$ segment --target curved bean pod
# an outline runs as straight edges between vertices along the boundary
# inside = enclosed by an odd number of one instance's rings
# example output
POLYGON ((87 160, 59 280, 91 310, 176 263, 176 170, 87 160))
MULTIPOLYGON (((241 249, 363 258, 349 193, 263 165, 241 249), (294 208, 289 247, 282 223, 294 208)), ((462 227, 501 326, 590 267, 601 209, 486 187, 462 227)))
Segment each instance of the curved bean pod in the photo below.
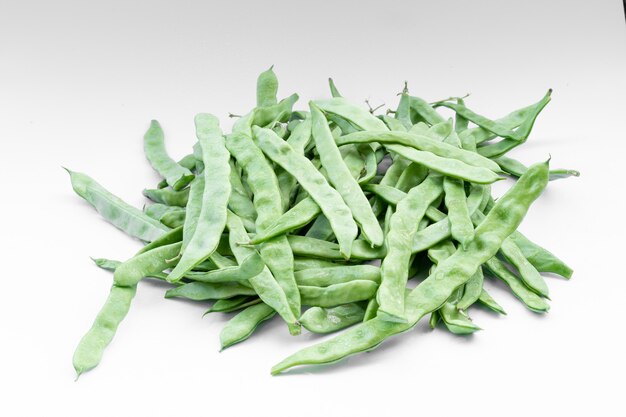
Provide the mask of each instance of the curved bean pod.
MULTIPOLYGON (((230 175, 230 155, 225 146, 223 135, 219 127, 219 121, 213 115, 201 113, 195 117, 196 131, 197 138, 202 152, 202 159, 204 166, 211 169, 205 169, 202 175, 204 182, 201 200, 194 210, 199 206, 198 220, 188 244, 181 247, 181 259, 168 277, 168 281, 175 282, 181 279, 188 271, 211 255, 217 247, 226 224, 227 206, 231 194, 230 175)), ((188 207, 186 222, 193 215, 188 207)), ((185 232, 182 239, 185 241, 185 232)))
POLYGON ((424 135, 405 132, 391 131, 363 131, 341 136, 335 140, 338 146, 357 143, 367 143, 378 142, 382 144, 400 145, 422 151, 429 152, 438 156, 457 160, 473 166, 485 168, 495 172, 501 172, 500 166, 495 162, 485 157, 469 151, 458 148, 449 144, 424 135))
POLYGON ((277 104, 278 79, 273 71, 273 65, 269 69, 261 73, 257 78, 256 97, 257 107, 265 107, 277 104))
POLYGON ((274 317, 276 313, 272 308, 265 304, 261 303, 247 307, 247 308, 228 321, 220 333, 220 338, 221 350, 243 341, 247 339, 261 323, 274 317))
MULTIPOLYGON (((254 195, 253 203, 257 212, 256 227, 257 232, 262 233, 276 221, 282 214, 281 195, 276 176, 272 167, 258 147, 249 136, 242 134, 234 134, 228 137, 228 148, 248 176, 248 183, 254 195)), ((261 257, 284 292, 295 317, 299 316, 301 310, 299 293, 293 272, 293 255, 285 236, 278 236, 262 244, 260 248, 261 257)), ((293 327, 292 332, 298 332, 299 328, 293 327)), ((272 134, 277 137, 271 130, 265 129, 272 134)))
POLYGON ((557 274, 567 279, 571 278, 573 271, 569 266, 549 251, 531 241, 520 232, 516 231, 509 237, 519 248, 526 259, 540 272, 548 272, 557 274))
POLYGON ((381 246, 384 238, 382 230, 370 206, 359 185, 346 165, 328 127, 326 119, 318 107, 311 101, 310 106, 312 117, 312 135, 323 166, 328 168, 327 173, 329 181, 338 192, 352 213, 354 219, 360 227, 366 239, 374 246, 381 246))
POLYGON ((385 321, 377 317, 348 330, 335 338, 304 349, 290 356, 272 368, 272 374, 277 374, 297 365, 316 364, 325 364, 338 361, 350 355, 375 348, 390 336, 409 330, 425 315, 439 308, 450 296, 454 290, 471 278, 480 265, 493 257, 504 239, 518 227, 532 202, 540 195, 548 181, 548 163, 535 165, 506 193, 501 197, 482 223, 476 230, 474 239, 467 250, 458 250, 451 256, 438 265, 433 274, 415 288, 407 297, 405 304, 406 323, 398 323, 385 321))
POLYGON ((313 333, 323 334, 330 333, 340 330, 362 321, 365 313, 365 310, 359 304, 351 303, 331 308, 315 307, 311 307, 305 311, 299 320, 303 327, 313 333))
POLYGON ((210 313, 215 312, 219 312, 226 313, 235 311, 262 302, 260 298, 256 297, 244 296, 237 296, 227 299, 222 299, 218 300, 205 312, 203 316, 210 313))
POLYGON ((534 105, 526 118, 517 130, 513 131, 508 129, 497 122, 481 116, 467 108, 461 103, 439 102, 440 105, 451 109, 482 128, 506 139, 522 142, 526 140, 532 128, 537 117, 543 108, 549 103, 552 90, 550 89, 540 101, 534 105))
MULTIPOLYGON (((297 326, 297 318, 293 312, 283 289, 276 281, 269 269, 266 266, 261 273, 256 276, 249 279, 249 282, 263 302, 271 307, 292 327, 297 326)), ((229 240, 230 246, 238 262, 242 262, 248 257, 256 252, 255 250, 244 246, 240 246, 238 243, 248 238, 246 231, 240 218, 231 212, 228 212, 227 222, 227 226, 229 230, 229 240)))
POLYGON ((363 130, 386 130, 387 128, 384 123, 364 108, 353 104, 349 101, 341 97, 330 98, 332 99, 317 100, 312 103, 326 113, 334 114, 348 121, 363 130))
POLYGON ((300 184, 320 207, 324 215, 328 218, 340 245, 342 254, 346 259, 350 258, 351 246, 357 234, 357 227, 350 210, 346 205, 338 192, 331 187, 325 179, 306 157, 299 155, 284 141, 276 136, 271 130, 255 128, 254 133, 260 147, 267 156, 296 178, 300 184))
POLYGON ((501 179, 496 173, 489 169, 481 167, 477 167, 455 159, 441 157, 430 152, 417 150, 413 148, 401 145, 390 145, 386 145, 387 149, 412 161, 425 166, 428 168, 448 176, 480 184, 489 184, 501 179))
POLYGON ((104 305, 96 317, 92 326, 80 341, 73 356, 73 365, 78 377, 83 373, 97 366, 101 360, 104 350, 112 340, 119 325, 128 313, 132 300, 136 293, 136 286, 124 287, 112 285, 109 295, 104 305))
POLYGON ((419 185, 411 189, 405 198, 398 203, 395 213, 391 217, 389 231, 385 239, 385 246, 388 251, 381 264, 381 283, 376 296, 379 305, 378 316, 390 321, 405 322, 404 309, 404 291, 408 277, 408 267, 411 254, 411 248, 418 225, 430 205, 442 192, 442 176, 431 174, 419 185))
POLYGON ((491 275, 503 281, 508 285, 515 296, 530 310, 537 313, 542 313, 549 310, 549 306, 545 300, 538 295, 527 288, 518 277, 514 274, 496 258, 494 258, 487 261, 485 264, 491 275))
POLYGON ((165 148, 163 131, 158 121, 152 120, 149 128, 144 137, 144 152, 150 164, 166 181, 173 189, 177 191, 182 189, 188 185, 194 177, 194 174, 188 169, 182 166, 172 159, 167 153, 165 148))
MULTIPOLYGON (((528 167, 519 161, 505 156, 501 156, 493 159, 500 167, 505 172, 515 177, 519 177, 527 171, 528 167)), ((550 172, 550 181, 571 177, 580 177, 580 172, 575 170, 561 169, 552 169, 550 172)))

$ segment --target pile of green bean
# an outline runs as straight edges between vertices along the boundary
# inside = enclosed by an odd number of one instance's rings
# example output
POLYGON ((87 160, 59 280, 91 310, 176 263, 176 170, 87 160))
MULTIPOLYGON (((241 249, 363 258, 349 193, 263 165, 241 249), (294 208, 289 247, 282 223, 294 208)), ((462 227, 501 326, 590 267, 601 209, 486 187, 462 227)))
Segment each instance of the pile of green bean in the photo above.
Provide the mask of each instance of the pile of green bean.
POLYGON ((503 281, 523 304, 537 314, 548 311, 548 289, 542 271, 570 278, 572 271, 562 260, 516 231, 532 202, 542 193, 549 180, 579 175, 573 170, 550 170, 548 161, 528 167, 505 154, 526 141, 537 117, 550 99, 550 91, 538 102, 493 121, 467 108, 462 97, 431 103, 410 94, 405 86, 396 109, 381 115, 344 99, 330 79, 331 98, 311 101, 307 110, 294 110, 297 94, 277 101, 278 80, 271 68, 257 78, 257 106, 234 123, 231 134, 223 134, 216 116, 199 113, 195 118, 197 142, 191 153, 177 162, 166 153, 162 127, 154 120, 143 138, 146 158, 163 179, 156 187, 142 192, 153 203, 140 210, 128 205, 85 174, 69 171, 74 190, 114 226, 147 244, 126 262, 95 258, 96 265, 114 272, 109 297, 74 353, 73 364, 78 375, 95 367, 128 311, 140 280, 150 278, 170 282, 165 298, 179 297, 212 304, 206 313, 235 313, 219 335, 222 349, 247 339, 261 323, 279 316, 291 334, 298 335, 302 327, 313 333, 330 333, 352 327, 333 338, 293 354, 272 368, 273 375, 299 365, 333 363, 353 354, 371 350, 391 336, 412 329, 420 319, 430 313, 430 324, 464 336, 480 329, 468 316, 467 310, 478 303, 500 315, 506 313, 483 287, 485 277, 503 281), (503 196, 494 201, 490 185, 507 175, 517 180, 503 196), (447 119, 438 111, 446 107, 455 117, 447 119))

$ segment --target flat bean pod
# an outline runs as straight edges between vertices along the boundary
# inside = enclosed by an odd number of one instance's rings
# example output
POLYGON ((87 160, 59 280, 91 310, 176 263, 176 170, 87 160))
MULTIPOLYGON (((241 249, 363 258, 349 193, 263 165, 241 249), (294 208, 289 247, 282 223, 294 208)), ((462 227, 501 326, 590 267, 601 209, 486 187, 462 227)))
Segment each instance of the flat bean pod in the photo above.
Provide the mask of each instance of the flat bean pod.
POLYGON ((166 226, 146 215, 140 210, 129 205, 119 198, 109 192, 97 182, 85 174, 67 170, 70 175, 72 186, 76 193, 90 204, 109 222, 129 235, 149 242, 159 237, 169 230, 166 226))
POLYGON ((325 179, 315 168, 308 159, 298 154, 286 143, 268 129, 255 129, 255 135, 259 145, 267 156, 296 178, 299 183, 319 206, 331 225, 340 245, 342 254, 346 258, 350 258, 352 244, 357 234, 357 227, 350 210, 345 204, 339 193, 330 186, 325 179))
POLYGON ((136 293, 136 286, 124 287, 112 285, 109 295, 104 305, 96 317, 92 326, 89 330, 83 337, 76 348, 73 358, 73 365, 78 377, 83 373, 97 366, 101 359, 105 349, 111 342, 121 321, 125 318, 130 308, 130 305, 136 293))
POLYGON ((407 297, 405 303, 405 312, 407 323, 389 322, 377 317, 356 326, 332 339, 304 349, 290 356, 272 368, 272 374, 276 374, 298 365, 333 363, 350 355, 375 348, 390 336, 409 330, 425 315, 439 308, 450 296, 454 290, 471 278, 480 265, 493 257, 504 239, 518 227, 531 204, 542 192, 548 181, 548 163, 535 165, 506 193, 498 201, 496 205, 477 229, 473 240, 467 250, 458 250, 438 266, 433 274, 415 288, 407 297))
POLYGON ((344 266, 330 266, 319 268, 314 268, 295 271, 295 277, 298 284, 299 285, 325 287, 330 285, 348 282, 356 280, 368 280, 379 283, 380 281, 380 268, 373 265, 346 265, 344 266))
POLYGON ((194 174, 188 169, 180 165, 170 157, 165 150, 164 137, 163 131, 158 121, 152 119, 150 127, 144 136, 144 150, 147 158, 150 164, 166 181, 174 190, 180 190, 187 186, 194 178, 194 174))
POLYGON ((220 334, 220 342, 222 350, 235 344, 247 339, 261 323, 272 318, 276 313, 272 308, 265 304, 261 303, 250 306, 235 316, 225 325, 220 334))
MULTIPOLYGON (((223 135, 219 127, 219 121, 212 115, 202 113, 197 115, 195 119, 197 136, 202 152, 202 159, 206 168, 203 173, 204 184, 200 206, 199 219, 193 232, 193 236, 186 247, 182 249, 182 255, 180 260, 168 277, 168 281, 175 282, 181 279, 188 271, 211 255, 217 247, 226 223, 227 207, 231 191, 230 178, 230 155, 225 146, 223 135)), ((189 207, 187 211, 189 216, 189 207)))
POLYGON ((309 286, 299 286, 301 296, 303 305, 323 307, 332 307, 340 305, 369 299, 375 294, 378 287, 378 283, 367 280, 354 280, 348 282, 330 285, 325 287, 309 286))
POLYGON ((328 127, 325 117, 319 109, 314 104, 310 102, 312 118, 312 135, 323 166, 332 168, 327 171, 329 181, 339 193, 350 210, 355 220, 360 227, 366 239, 374 246, 381 246, 384 238, 382 230, 371 208, 358 183, 353 177, 345 163, 328 127))
POLYGON ((337 331, 358 323, 362 321, 365 313, 364 308, 355 303, 352 303, 330 308, 316 307, 312 307, 306 310, 299 320, 303 327, 313 333, 325 334, 337 331))

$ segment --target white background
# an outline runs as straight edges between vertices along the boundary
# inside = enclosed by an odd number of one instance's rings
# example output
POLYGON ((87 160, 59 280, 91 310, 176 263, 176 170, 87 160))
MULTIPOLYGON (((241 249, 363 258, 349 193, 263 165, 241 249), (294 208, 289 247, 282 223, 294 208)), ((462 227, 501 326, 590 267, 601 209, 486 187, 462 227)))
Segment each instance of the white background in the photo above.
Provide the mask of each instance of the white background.
POLYGON ((340 2, 217 2, 133 2, 0 2, 0 151, 3 285, 0 291, 0 356, 1 414, 9 416, 218 415, 461 415, 465 416, 582 415, 624 416, 623 379, 626 370, 623 307, 626 291, 623 263, 626 208, 624 195, 626 35, 622 1, 455 1, 340 2), (200 111, 213 112, 228 126, 227 112, 244 113, 253 105, 256 74, 273 64, 279 77, 281 97, 298 91, 301 109, 309 99, 327 96, 326 78, 332 75, 344 96, 394 106, 405 79, 412 94, 433 100, 471 92, 467 105, 494 118, 539 99, 550 86, 555 92, 527 144, 512 154, 528 164, 552 156, 553 166, 580 169, 581 178, 555 181, 533 207, 520 229, 570 263, 576 271, 571 281, 549 277, 553 309, 543 317, 527 311, 503 286, 488 282, 491 292, 509 313, 502 318, 480 309, 470 312, 484 330, 471 337, 456 337, 442 330, 429 331, 423 322, 413 331, 389 341, 374 352, 353 357, 336 366, 303 370, 271 378, 269 368, 287 355, 322 338, 306 334, 294 339, 277 319, 246 341, 219 354, 218 334, 227 317, 218 315, 201 318, 205 304, 163 299, 164 285, 142 282, 130 312, 97 369, 74 381, 71 354, 106 297, 112 276, 94 266, 88 256, 127 259, 141 244, 105 223, 96 212, 74 194, 62 165, 88 174, 138 208, 145 203, 140 190, 159 181, 143 158, 141 138, 151 118, 158 118, 165 129, 168 149, 175 158, 186 154, 194 142, 193 115, 200 111))

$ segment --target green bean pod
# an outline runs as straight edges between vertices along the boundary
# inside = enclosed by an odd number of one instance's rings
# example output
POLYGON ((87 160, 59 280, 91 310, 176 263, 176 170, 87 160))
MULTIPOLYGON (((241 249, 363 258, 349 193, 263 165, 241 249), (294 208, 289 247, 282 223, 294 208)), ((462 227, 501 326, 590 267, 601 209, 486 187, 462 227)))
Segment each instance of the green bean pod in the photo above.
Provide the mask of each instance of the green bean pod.
POLYGON ((373 265, 354 265, 336 266, 325 267, 300 270, 295 272, 295 277, 298 285, 313 286, 321 287, 358 280, 369 280, 378 283, 380 282, 380 268, 373 265))
POLYGON ((273 65, 269 69, 261 73, 257 78, 256 97, 257 107, 265 107, 277 104, 278 80, 273 70, 273 65))
POLYGON ((199 301, 223 299, 230 298, 234 296, 243 295, 251 296, 256 294, 255 290, 246 286, 236 283, 220 283, 198 282, 189 282, 167 290, 165 294, 165 298, 172 298, 176 297, 199 301))
POLYGON ((121 264, 115 271, 114 276, 114 281, 116 285, 123 286, 131 286, 135 285, 143 278, 152 274, 158 273, 173 266, 176 262, 182 243, 178 242, 158 247, 148 251, 140 253, 121 264))
POLYGON ((492 275, 506 283, 510 288, 514 295, 529 309, 534 312, 541 313, 545 312, 549 310, 549 306, 546 301, 526 287, 522 281, 497 259, 494 258, 487 261, 485 265, 492 275))
POLYGON ((150 164, 166 181, 173 189, 177 191, 186 187, 194 178, 194 174, 188 169, 180 165, 170 157, 165 150, 164 137, 163 131, 158 121, 152 119, 150 127, 144 136, 144 148, 145 154, 150 164))
POLYGON ((178 191, 168 188, 161 189, 143 189, 143 195, 155 202, 165 204, 171 206, 186 207, 189 196, 189 188, 178 191))
MULTIPOLYGON (((217 247, 226 224, 227 206, 231 192, 230 173, 230 155, 226 148, 223 136, 219 126, 219 121, 213 115, 202 113, 195 116, 196 132, 202 153, 202 160, 206 168, 202 175, 203 181, 202 194, 199 202, 191 200, 198 212, 197 222, 193 228, 192 236, 186 246, 181 247, 181 259, 168 277, 168 281, 175 282, 181 279, 188 271, 211 255, 217 247)), ((188 206, 185 227, 192 215, 188 206)), ((182 239, 185 243, 185 233, 182 239)))
POLYGON ((220 338, 221 350, 243 341, 247 339, 261 323, 274 317, 276 313, 273 309, 264 303, 260 303, 248 307, 227 322, 220 334, 220 338))
POLYGON ((130 309, 130 305, 136 293, 136 286, 125 287, 114 285, 111 288, 109 295, 104 305, 96 317, 92 326, 80 341, 75 351, 73 358, 73 365, 78 377, 83 373, 97 366, 101 360, 104 350, 111 342, 120 323, 125 317, 130 309))
POLYGON ((378 283, 368 280, 355 280, 331 285, 325 287, 309 286, 305 286, 299 285, 303 305, 323 307, 331 307, 370 299, 375 294, 378 287, 378 283))
POLYGON ((299 320, 303 327, 313 333, 323 334, 330 333, 346 328, 362 321, 365 313, 365 310, 359 304, 351 303, 330 308, 316 307, 312 307, 306 310, 302 315, 299 320))
POLYGON ((428 136, 405 132, 389 131, 362 131, 339 137, 336 141, 338 146, 354 143, 369 143, 376 142, 387 145, 399 145, 421 151, 428 152, 443 158, 454 159, 475 167, 481 167, 496 172, 501 172, 500 166, 496 162, 475 153, 458 148, 447 143, 436 140, 428 136))
POLYGON ((254 133, 260 147, 267 156, 296 178, 299 183, 319 206, 330 222, 340 245, 342 254, 346 259, 350 259, 351 246, 357 234, 357 227, 350 210, 346 205, 338 192, 331 187, 324 178, 312 164, 310 160, 298 154, 284 141, 276 136, 271 130, 255 128, 254 133))
POLYGON ((374 246, 381 246, 384 238, 382 230, 371 208, 358 183, 353 177, 345 163, 328 127, 327 121, 318 107, 311 102, 310 106, 312 117, 312 135, 323 166, 331 168, 327 172, 330 184, 337 190, 352 213, 354 219, 360 227, 364 236, 374 246))
POLYGON ((378 316, 390 321, 405 322, 406 318, 404 314, 404 290, 408 277, 408 267, 411 254, 411 248, 418 225, 431 203, 442 193, 442 177, 438 175, 429 175, 423 183, 411 189, 405 198, 400 201, 396 207, 396 212, 392 215, 389 231, 385 239, 385 246, 388 251, 381 264, 381 284, 376 295, 379 306, 378 316))
POLYGON ((149 242, 165 234, 169 229, 158 221, 148 216, 138 209, 129 205, 119 198, 108 191, 98 183, 87 175, 66 169, 69 174, 73 189, 76 193, 90 204, 109 222, 129 235, 149 242))
POLYGON ((389 322, 377 317, 356 326, 332 339, 304 349, 290 356, 272 368, 272 374, 278 374, 294 366, 310 364, 324 364, 338 361, 352 354, 373 349, 390 336, 409 330, 424 316, 440 307, 452 294, 454 290, 470 279, 479 266, 494 256, 505 238, 511 234, 520 224, 531 204, 542 192, 548 181, 548 163, 533 165, 525 175, 506 193, 501 197, 482 223, 477 227, 474 239, 466 250, 459 249, 451 256, 438 265, 434 273, 415 288, 406 298, 405 307, 406 323, 389 322))

